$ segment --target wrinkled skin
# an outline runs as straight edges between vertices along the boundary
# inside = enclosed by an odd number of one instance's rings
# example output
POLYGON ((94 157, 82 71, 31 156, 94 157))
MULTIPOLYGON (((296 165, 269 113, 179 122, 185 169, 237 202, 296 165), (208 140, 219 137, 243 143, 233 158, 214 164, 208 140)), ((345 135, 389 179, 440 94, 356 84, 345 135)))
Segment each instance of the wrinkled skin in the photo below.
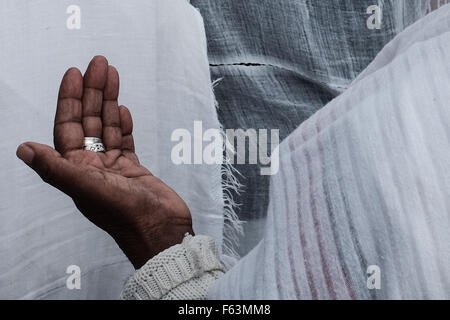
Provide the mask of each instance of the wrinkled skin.
POLYGON ((119 85, 119 75, 115 68, 109 65, 105 57, 97 56, 92 59, 84 76, 75 68, 69 69, 63 77, 59 92, 54 128, 54 149, 49 146, 28 141, 18 147, 17 156, 39 174, 43 180, 70 196, 81 213, 92 222, 112 236, 136 268, 140 268, 150 258, 173 245, 181 242, 185 233, 193 233, 190 211, 183 200, 170 188, 141 165, 135 153, 132 131, 132 118, 128 108, 118 105, 119 85), (106 149, 106 153, 97 153, 83 150, 83 141, 85 137, 101 137, 106 149))

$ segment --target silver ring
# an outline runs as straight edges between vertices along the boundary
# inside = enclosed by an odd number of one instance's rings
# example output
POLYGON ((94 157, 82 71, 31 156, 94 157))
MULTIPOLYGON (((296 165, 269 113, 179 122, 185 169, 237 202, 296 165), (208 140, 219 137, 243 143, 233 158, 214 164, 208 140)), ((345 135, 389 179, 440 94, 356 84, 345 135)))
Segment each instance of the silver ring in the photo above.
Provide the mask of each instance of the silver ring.
POLYGON ((105 148, 103 144, 101 139, 96 137, 84 137, 84 142, 83 149, 88 151, 99 152, 105 152, 105 148))

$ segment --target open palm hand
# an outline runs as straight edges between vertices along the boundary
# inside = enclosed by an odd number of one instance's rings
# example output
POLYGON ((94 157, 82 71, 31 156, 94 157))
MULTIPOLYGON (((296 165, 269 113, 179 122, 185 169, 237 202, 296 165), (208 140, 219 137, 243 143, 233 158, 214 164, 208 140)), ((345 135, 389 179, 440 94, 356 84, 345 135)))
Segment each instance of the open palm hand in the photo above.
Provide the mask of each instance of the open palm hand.
POLYGON ((137 269, 151 257, 176 243, 180 243, 185 233, 193 233, 190 212, 183 200, 170 188, 141 165, 135 153, 132 131, 133 127, 131 114, 125 106, 118 106, 119 84, 119 75, 115 68, 109 65, 105 57, 98 56, 93 58, 84 76, 76 68, 71 68, 65 73, 60 87, 54 126, 54 148, 29 141, 19 146, 16 155, 39 174, 43 180, 70 196, 79 210, 92 222, 110 234, 122 249, 137 269), (84 137, 97 137, 102 139, 106 152, 95 152, 83 150, 84 137))

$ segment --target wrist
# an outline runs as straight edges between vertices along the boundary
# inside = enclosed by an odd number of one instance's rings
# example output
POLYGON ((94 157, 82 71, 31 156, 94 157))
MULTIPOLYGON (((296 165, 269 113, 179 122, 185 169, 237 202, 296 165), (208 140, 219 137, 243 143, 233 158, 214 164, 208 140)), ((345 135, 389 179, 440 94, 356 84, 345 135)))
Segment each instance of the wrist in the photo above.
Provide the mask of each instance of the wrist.
POLYGON ((151 227, 151 228, 145 226, 141 224, 136 227, 129 227, 123 226, 118 230, 110 232, 111 235, 136 269, 140 268, 149 260, 159 253, 177 244, 182 243, 183 239, 187 233, 194 235, 191 221, 179 221, 179 219, 171 219, 171 220, 151 227))

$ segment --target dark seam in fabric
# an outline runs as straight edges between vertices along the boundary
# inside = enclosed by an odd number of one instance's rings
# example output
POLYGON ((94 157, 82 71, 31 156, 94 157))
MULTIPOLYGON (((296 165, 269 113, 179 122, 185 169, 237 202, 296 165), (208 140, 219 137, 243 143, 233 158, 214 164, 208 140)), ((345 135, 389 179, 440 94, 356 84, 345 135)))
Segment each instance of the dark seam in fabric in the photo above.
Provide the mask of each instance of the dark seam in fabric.
POLYGON ((227 63, 225 64, 209 64, 210 67, 228 66, 268 66, 275 67, 275 66, 267 64, 253 63, 227 63))
POLYGON ((321 88, 325 91, 329 93, 335 98, 348 88, 344 86, 337 86, 334 88, 330 87, 328 84, 315 80, 308 76, 300 73, 298 71, 282 66, 271 64, 263 63, 241 62, 236 62, 234 63, 220 63, 216 64, 212 63, 208 63, 210 68, 217 67, 237 66, 252 67, 267 67, 279 69, 294 73, 295 74, 302 79, 311 83, 321 88))

